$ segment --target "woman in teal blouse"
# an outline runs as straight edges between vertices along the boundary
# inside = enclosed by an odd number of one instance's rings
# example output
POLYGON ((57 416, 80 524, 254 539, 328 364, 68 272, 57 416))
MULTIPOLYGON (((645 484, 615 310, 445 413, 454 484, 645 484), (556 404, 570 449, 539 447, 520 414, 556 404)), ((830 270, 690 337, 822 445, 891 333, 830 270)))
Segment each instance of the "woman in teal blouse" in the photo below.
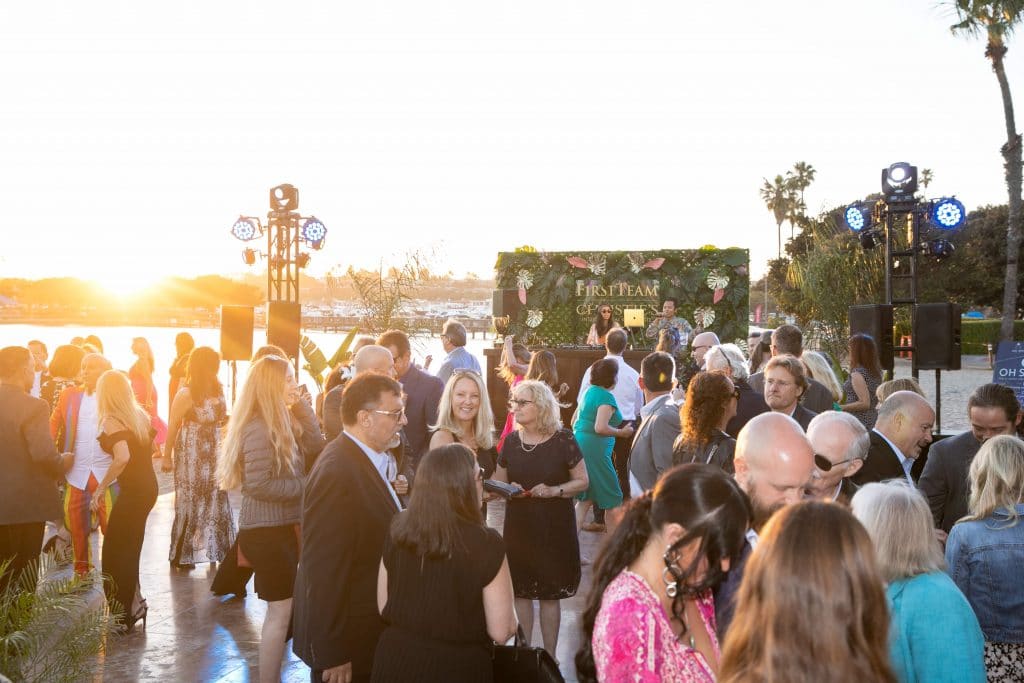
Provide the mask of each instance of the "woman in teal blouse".
MULTIPOLYGON (((590 386, 584 394, 574 426, 574 435, 583 455, 589 479, 589 487, 580 497, 580 502, 577 506, 577 527, 581 526, 591 505, 596 505, 603 510, 610 511, 620 507, 623 501, 623 495, 619 485, 612 458, 615 437, 628 438, 633 434, 632 426, 612 427, 622 423, 623 419, 611 390, 615 386, 618 373, 618 361, 606 358, 596 362, 591 368, 590 386)), ((608 520, 613 527, 617 517, 614 512, 608 520)))
POLYGON ((887 595, 891 615, 890 652, 892 666, 901 683, 983 683, 987 680, 984 659, 984 640, 978 620, 966 598, 944 571, 945 565, 940 546, 934 535, 932 518, 927 499, 903 482, 895 481, 887 483, 870 483, 861 488, 852 499, 852 511, 866 528, 875 546, 880 567, 887 582, 887 595))

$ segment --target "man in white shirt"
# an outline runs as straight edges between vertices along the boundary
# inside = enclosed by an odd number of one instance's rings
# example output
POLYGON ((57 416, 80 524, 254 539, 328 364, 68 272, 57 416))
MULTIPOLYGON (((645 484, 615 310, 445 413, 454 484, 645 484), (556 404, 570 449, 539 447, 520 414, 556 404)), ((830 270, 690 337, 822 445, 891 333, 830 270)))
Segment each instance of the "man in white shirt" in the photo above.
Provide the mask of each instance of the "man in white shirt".
POLYGON ((36 340, 31 340, 27 345, 32 357, 34 378, 32 387, 29 394, 33 397, 39 398, 41 394, 41 385, 48 379, 47 366, 48 353, 46 345, 42 341, 36 340))
MULTIPOLYGON (((623 423, 618 427, 637 427, 639 414, 644 402, 642 391, 639 384, 639 373, 626 363, 622 355, 627 345, 628 339, 626 331, 620 328, 615 328, 607 333, 605 342, 606 352, 605 358, 615 360, 619 367, 616 383, 611 392, 614 396, 619 410, 623 417, 623 423)), ((628 460, 632 437, 628 438, 616 438, 613 454, 613 460, 621 489, 625 498, 629 499, 628 460)), ((603 512, 595 507, 595 522, 582 525, 583 529, 589 531, 604 531, 603 512)), ((583 376, 576 404, 581 404, 584 393, 590 386, 591 369, 587 368, 583 376)))
POLYGON ((875 426, 870 433, 871 443, 865 464, 851 479, 859 486, 872 482, 904 478, 913 488, 920 471, 914 468, 922 451, 931 441, 935 417, 935 412, 925 398, 911 391, 900 391, 894 393, 878 406, 878 416, 875 426))
POLYGON ((808 498, 839 503, 847 507, 857 488, 850 479, 863 465, 868 453, 870 442, 868 431, 859 420, 848 413, 836 411, 830 411, 814 416, 807 429, 807 437, 815 451, 815 470, 807 488, 808 498))
POLYGON ((105 534, 109 512, 116 498, 118 489, 116 483, 107 488, 95 513, 90 512, 92 494, 104 477, 112 461, 112 457, 101 449, 98 441, 99 427, 95 388, 99 377, 113 366, 101 354, 87 354, 82 361, 82 385, 68 388, 62 392, 50 420, 51 431, 62 451, 74 453, 74 465, 66 474, 67 485, 64 496, 64 523, 71 535, 76 573, 86 573, 90 570, 89 551, 89 535, 96 522, 105 534))

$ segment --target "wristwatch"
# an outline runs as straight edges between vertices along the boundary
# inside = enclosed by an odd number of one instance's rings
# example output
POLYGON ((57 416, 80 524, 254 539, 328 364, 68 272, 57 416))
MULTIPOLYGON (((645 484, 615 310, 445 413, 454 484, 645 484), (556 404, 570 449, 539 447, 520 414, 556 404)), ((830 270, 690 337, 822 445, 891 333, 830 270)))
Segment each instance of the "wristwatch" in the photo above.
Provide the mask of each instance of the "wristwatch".
POLYGON ((564 496, 564 492, 562 487, 559 487, 559 492, 558 497, 562 497, 564 496))

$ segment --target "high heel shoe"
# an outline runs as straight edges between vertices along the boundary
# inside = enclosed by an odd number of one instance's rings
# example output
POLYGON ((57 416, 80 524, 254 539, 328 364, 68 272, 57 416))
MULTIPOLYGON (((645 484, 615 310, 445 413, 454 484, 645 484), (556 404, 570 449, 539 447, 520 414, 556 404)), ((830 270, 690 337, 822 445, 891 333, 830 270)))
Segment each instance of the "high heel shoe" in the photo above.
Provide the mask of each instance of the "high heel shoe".
POLYGON ((141 620, 142 624, 142 632, 146 633, 146 628, 148 616, 148 605, 143 601, 133 615, 128 619, 127 619, 122 633, 125 634, 129 633, 134 630, 135 625, 141 620))

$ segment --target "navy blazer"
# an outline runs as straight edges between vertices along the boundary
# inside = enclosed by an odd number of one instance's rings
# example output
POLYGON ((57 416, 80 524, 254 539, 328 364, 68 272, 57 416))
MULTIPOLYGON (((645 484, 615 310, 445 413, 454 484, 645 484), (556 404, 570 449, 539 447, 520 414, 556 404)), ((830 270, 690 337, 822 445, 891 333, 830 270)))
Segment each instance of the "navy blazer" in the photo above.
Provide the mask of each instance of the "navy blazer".
POLYGON ((859 487, 867 483, 878 482, 894 479, 906 480, 906 474, 898 456, 883 437, 874 430, 869 430, 870 444, 867 458, 861 468, 850 479, 859 487))
MULTIPOLYGON (((405 406, 407 423, 403 429, 408 440, 407 461, 414 470, 418 465, 419 459, 426 453, 430 438, 429 427, 436 424, 438 419, 438 408, 445 385, 438 377, 425 372, 414 365, 410 365, 409 369, 399 380, 407 397, 405 406)), ((488 400, 486 396, 481 396, 481 401, 488 400)))
POLYGON ((302 545, 294 592, 294 651, 312 670, 322 670, 352 662, 354 677, 370 675, 377 641, 385 625, 379 613, 376 600, 377 579, 384 541, 393 517, 398 510, 384 480, 360 447, 344 433, 325 447, 306 482, 303 502, 302 545))

